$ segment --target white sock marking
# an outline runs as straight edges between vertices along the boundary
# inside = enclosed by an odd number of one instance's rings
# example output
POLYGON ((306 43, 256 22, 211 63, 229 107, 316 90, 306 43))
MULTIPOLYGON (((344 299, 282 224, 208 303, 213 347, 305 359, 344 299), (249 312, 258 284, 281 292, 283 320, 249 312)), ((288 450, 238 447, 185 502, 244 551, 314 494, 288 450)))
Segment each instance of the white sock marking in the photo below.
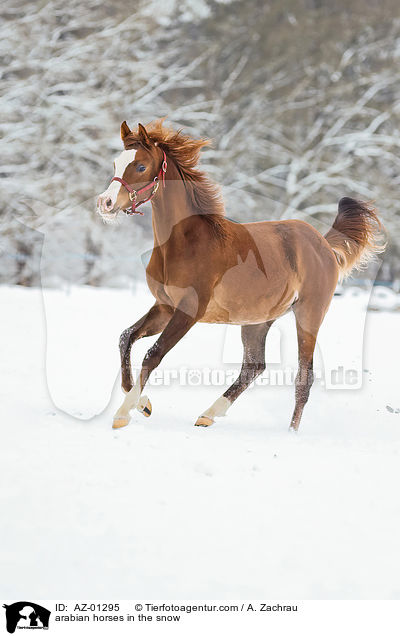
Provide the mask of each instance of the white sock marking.
POLYGON ((226 397, 222 396, 216 400, 202 415, 211 418, 218 417, 226 415, 227 410, 231 405, 231 403, 226 397))
POLYGON ((139 400, 141 393, 140 386, 139 382, 133 386, 131 390, 126 394, 123 402, 121 406, 116 413, 114 417, 116 419, 123 417, 129 416, 129 412, 138 405, 139 400))

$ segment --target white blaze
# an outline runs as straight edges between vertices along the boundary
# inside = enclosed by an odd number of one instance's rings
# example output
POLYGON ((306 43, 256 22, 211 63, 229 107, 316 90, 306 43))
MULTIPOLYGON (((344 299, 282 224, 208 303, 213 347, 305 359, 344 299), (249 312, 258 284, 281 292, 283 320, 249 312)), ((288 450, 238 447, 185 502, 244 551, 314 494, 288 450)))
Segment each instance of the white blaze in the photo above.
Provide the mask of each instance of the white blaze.
MULTIPOLYGON (((114 164, 114 176, 117 177, 122 178, 125 171, 127 167, 130 163, 134 161, 135 157, 137 151, 133 149, 122 151, 120 155, 115 159, 114 164)), ((111 199, 113 207, 115 205, 121 184, 117 181, 112 181, 108 187, 99 197, 105 201, 111 199)))

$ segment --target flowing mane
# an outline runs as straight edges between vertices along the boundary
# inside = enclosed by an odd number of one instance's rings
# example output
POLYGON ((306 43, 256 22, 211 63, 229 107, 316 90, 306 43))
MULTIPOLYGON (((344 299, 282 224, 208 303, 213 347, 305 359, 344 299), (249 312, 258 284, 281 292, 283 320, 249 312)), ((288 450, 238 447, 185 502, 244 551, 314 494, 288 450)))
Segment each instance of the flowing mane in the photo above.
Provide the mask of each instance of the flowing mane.
MULTIPOLYGON (((176 131, 163 125, 163 120, 157 120, 145 127, 150 139, 160 147, 175 163, 187 191, 193 210, 202 217, 212 228, 216 236, 221 240, 227 238, 229 234, 228 226, 225 220, 225 209, 219 186, 213 182, 204 172, 198 169, 201 149, 211 142, 204 138, 196 140, 185 134, 180 130, 176 131)), ((140 142, 139 132, 132 131, 124 139, 125 149, 129 149, 140 142)))

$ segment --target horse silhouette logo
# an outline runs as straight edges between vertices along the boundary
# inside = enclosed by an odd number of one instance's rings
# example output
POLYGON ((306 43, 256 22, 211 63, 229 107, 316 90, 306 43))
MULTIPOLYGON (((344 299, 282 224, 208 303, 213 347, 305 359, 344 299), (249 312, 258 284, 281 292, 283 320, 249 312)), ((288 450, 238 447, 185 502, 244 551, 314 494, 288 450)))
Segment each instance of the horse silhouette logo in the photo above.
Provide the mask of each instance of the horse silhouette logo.
POLYGON ((6 622, 7 631, 12 634, 15 632, 16 628, 21 629, 48 629, 49 619, 51 612, 45 608, 32 602, 21 601, 8 605, 4 604, 3 606, 6 611, 6 622))

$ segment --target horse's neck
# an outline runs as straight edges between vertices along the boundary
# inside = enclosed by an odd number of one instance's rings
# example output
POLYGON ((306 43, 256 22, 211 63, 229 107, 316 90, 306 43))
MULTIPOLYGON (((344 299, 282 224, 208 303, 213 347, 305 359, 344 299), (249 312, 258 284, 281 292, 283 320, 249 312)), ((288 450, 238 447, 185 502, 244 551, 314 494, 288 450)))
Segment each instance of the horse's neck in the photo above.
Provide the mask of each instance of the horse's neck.
POLYGON ((165 182, 165 187, 160 182, 159 190, 152 203, 152 219, 155 247, 165 244, 170 237, 173 230, 175 236, 179 230, 179 223, 193 213, 185 186, 180 174, 173 162, 169 159, 165 182))

